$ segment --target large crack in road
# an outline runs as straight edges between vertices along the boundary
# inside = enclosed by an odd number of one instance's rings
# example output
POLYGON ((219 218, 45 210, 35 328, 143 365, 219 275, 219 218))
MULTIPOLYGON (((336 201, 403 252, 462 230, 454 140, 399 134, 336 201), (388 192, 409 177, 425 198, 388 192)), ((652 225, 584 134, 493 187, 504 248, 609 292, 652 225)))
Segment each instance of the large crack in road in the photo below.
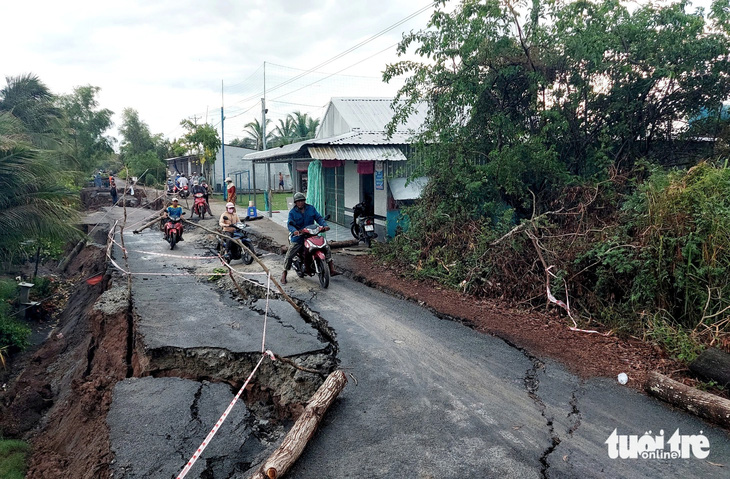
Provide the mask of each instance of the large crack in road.
POLYGON ((115 477, 129 478, 171 475, 179 471, 201 442, 261 359, 263 325, 266 320, 266 349, 271 349, 280 360, 264 360, 226 421, 220 428, 201 462, 189 477, 229 477, 240 474, 260 462, 279 440, 327 375, 337 367, 335 334, 322 317, 302 303, 302 314, 257 282, 239 279, 237 287, 225 276, 210 282, 205 274, 194 274, 212 270, 218 263, 195 258, 209 255, 207 244, 186 233, 186 251, 169 256, 155 231, 126 239, 130 271, 134 272, 132 287, 133 311, 127 351, 128 379, 118 382, 114 390, 114 399, 107 418, 114 461, 110 468, 115 477), (140 456, 159 458, 149 462, 140 456))

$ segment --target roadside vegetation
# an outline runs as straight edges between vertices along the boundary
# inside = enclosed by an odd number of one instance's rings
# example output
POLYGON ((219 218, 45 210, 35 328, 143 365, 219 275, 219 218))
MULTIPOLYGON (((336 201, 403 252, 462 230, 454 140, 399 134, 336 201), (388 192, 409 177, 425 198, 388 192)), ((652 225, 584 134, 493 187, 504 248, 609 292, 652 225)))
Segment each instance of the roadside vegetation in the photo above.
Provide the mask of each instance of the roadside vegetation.
POLYGON ((0 477, 7 479, 24 479, 26 470, 26 458, 30 451, 30 447, 28 443, 18 440, 6 440, 0 439, 0 477))
POLYGON ((410 176, 430 178, 420 202, 404 209, 409 228, 378 251, 414 277, 432 279, 481 297, 503 298, 532 307, 545 307, 549 293, 571 306, 571 315, 581 325, 637 336, 661 345, 676 358, 690 362, 706 345, 730 349, 730 170, 728 164, 730 121, 723 103, 730 98, 730 2, 716 0, 709 11, 694 11, 684 2, 631 9, 617 1, 532 2, 517 9, 514 2, 465 0, 451 12, 437 8, 426 29, 406 35, 398 48, 402 53, 413 49, 428 62, 405 61, 387 66, 384 78, 407 77, 396 99, 393 129, 419 102, 429 103, 426 129, 418 135, 418 167, 410 176))

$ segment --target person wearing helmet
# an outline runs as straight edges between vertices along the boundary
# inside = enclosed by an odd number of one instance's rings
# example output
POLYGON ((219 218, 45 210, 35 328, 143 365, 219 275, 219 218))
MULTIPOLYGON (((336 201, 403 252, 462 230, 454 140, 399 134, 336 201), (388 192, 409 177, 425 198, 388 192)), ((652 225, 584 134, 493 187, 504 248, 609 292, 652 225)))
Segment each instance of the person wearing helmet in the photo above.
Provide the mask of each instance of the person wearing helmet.
POLYGON ((199 193, 205 196, 207 192, 206 191, 204 187, 200 185, 198 181, 194 181, 192 187, 191 192, 193 196, 199 193))
MULTIPOLYGON (((291 268, 293 259, 300 251, 303 246, 303 239, 300 235, 300 230, 309 225, 316 223, 323 227, 324 231, 330 230, 325 220, 316 209, 313 205, 307 204, 305 195, 298 191, 293 198, 295 206, 289 211, 287 226, 291 234, 291 244, 286 254, 284 270, 281 277, 281 284, 287 284, 287 273, 291 268)), ((325 258, 329 266, 331 276, 335 276, 341 273, 335 271, 330 248, 328 244, 325 249, 325 258)))
MULTIPOLYGON (((229 201, 226 205, 226 211, 221 216, 219 220, 219 225, 227 235, 232 237, 235 229, 232 225, 241 222, 235 210, 235 205, 229 201)), ((226 240, 226 252, 225 254, 227 262, 231 260, 229 254, 231 245, 230 244, 230 240, 226 240)))
POLYGON ((229 202, 234 204, 234 208, 235 208, 236 200, 236 189, 235 185, 230 177, 228 177, 224 180, 227 184, 227 189, 226 187, 227 195, 227 199, 229 202))
MULTIPOLYGON (((164 211, 164 217, 168 218, 175 217, 179 218, 185 214, 181 205, 179 205, 179 201, 177 197, 172 197, 172 204, 167 207, 164 211)), ((180 237, 178 241, 184 241, 182 237, 182 231, 180 237)))
POLYGON ((236 230, 231 225, 238 223, 240 220, 235 210, 235 205, 231 202, 226 203, 226 210, 221 216, 219 220, 219 225, 225 233, 232 233, 236 230))

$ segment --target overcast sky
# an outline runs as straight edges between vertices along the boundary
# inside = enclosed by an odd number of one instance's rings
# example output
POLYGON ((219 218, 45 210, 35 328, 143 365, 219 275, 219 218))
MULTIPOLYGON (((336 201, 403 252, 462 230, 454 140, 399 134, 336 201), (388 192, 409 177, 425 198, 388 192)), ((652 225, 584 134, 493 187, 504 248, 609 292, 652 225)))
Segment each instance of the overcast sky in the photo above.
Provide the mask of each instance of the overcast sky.
MULTIPOLYGON (((90 85, 100 87, 99 105, 115 112, 114 121, 118 127, 123 108, 134 108, 152 131, 173 140, 183 132, 178 123, 185 118, 212 123, 220 130, 220 107, 225 106, 225 140, 243 136, 244 124, 261 117, 260 99, 263 95, 265 78, 268 117, 275 121, 294 111, 305 112, 320 118, 328 99, 337 96, 394 96, 400 83, 385 85, 380 80, 385 65, 398 60, 394 47, 405 32, 424 28, 433 10, 425 0, 101 0, 23 0, 2 2, 3 46, 0 50, 0 85, 5 85, 4 78, 34 72, 56 94, 70 94, 75 86, 90 85), (321 65, 343 53, 340 59, 321 65), (317 66, 315 73, 304 74, 317 66)), ((710 0, 694 0, 693 5, 709 5, 710 0)), ((116 127, 110 133, 117 136, 116 127)))
POLYGON ((114 120, 118 127, 123 108, 134 108, 154 133, 161 133, 171 139, 181 135, 180 120, 190 118, 202 123, 206 118, 220 129, 220 103, 225 105, 225 140, 243 136, 243 126, 261 115, 260 99, 263 95, 265 74, 268 115, 274 120, 296 110, 320 117, 324 106, 331 96, 392 96, 397 88, 382 84, 380 77, 386 63, 396 61, 395 46, 404 32, 424 28, 432 12, 430 8, 336 60, 317 69, 317 73, 296 77, 365 41, 429 5, 428 0, 320 0, 316 2, 287 0, 73 0, 62 2, 51 0, 25 0, 2 3, 4 47, 0 50, 0 84, 4 86, 4 78, 33 72, 56 94, 70 94, 76 86, 91 85, 100 87, 99 105, 115 112, 114 120))

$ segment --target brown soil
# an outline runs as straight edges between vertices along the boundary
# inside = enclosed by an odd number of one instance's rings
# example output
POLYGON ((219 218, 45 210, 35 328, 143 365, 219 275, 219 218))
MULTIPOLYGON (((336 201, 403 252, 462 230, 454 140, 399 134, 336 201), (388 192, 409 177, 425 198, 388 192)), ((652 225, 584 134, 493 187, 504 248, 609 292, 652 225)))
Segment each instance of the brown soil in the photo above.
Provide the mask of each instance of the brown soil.
POLYGON ((92 285, 85 280, 104 275, 105 262, 104 249, 89 246, 80 252, 67 269, 70 275, 65 280, 75 284, 66 304, 63 313, 59 316, 51 337, 25 353, 12 357, 12 371, 21 374, 8 380, 7 389, 0 394, 0 430, 3 436, 31 440, 32 454, 29 460, 26 478, 47 478, 70 477, 87 478, 108 476, 108 465, 111 457, 106 419, 114 384, 125 376, 126 368, 124 362, 127 345, 127 326, 126 311, 113 317, 91 309, 108 284, 109 276, 102 276, 103 280, 92 285))
MULTIPOLYGON (((616 378, 619 373, 624 372, 629 376, 629 386, 641 390, 648 372, 657 371, 693 387, 698 381, 690 376, 685 366, 667 356, 659 347, 634 338, 618 337, 602 328, 592 328, 603 334, 579 332, 570 330, 571 320, 555 308, 543 312, 519 310, 496 300, 479 299, 439 285, 434 282, 409 279, 395 268, 386 265, 369 255, 355 255, 337 254, 336 261, 338 267, 350 271, 354 277, 369 285, 410 300, 416 301, 431 309, 435 314, 457 320, 481 332, 499 337, 539 358, 549 358, 559 361, 581 378, 604 377, 616 378)), ((713 391, 726 397, 727 393, 713 391)))

